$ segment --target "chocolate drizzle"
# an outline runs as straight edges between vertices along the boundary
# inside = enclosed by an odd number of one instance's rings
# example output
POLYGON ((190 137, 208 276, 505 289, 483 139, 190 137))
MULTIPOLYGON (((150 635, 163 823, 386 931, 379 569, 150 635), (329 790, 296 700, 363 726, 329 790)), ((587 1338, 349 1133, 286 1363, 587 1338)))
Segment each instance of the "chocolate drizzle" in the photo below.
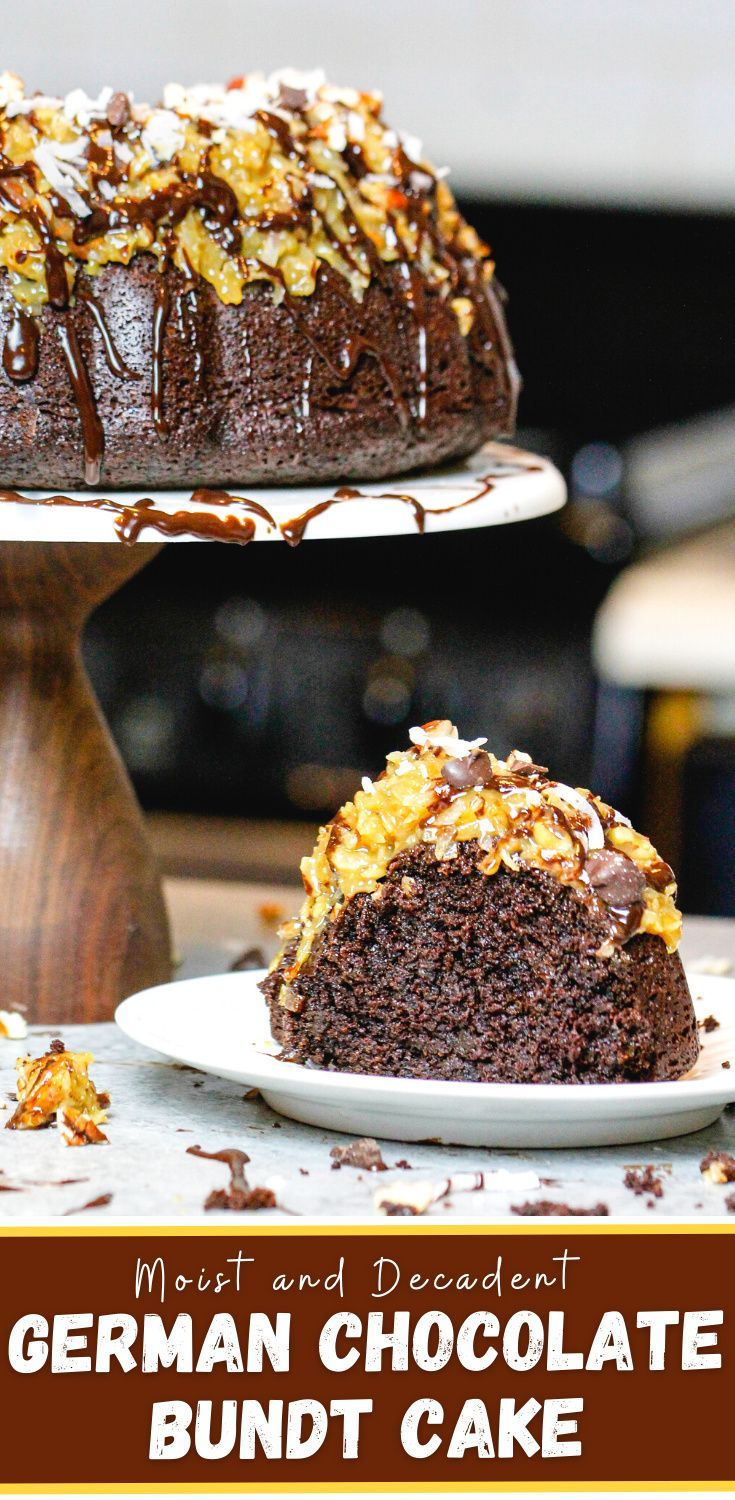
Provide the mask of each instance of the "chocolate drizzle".
POLYGON ((304 538, 309 523, 319 515, 324 513, 340 502, 341 497, 336 496, 316 504, 300 514, 282 524, 280 529, 285 541, 292 547, 298 546, 304 538))
MULTIPOLYGON (((70 299, 65 256, 57 247, 52 228, 38 203, 29 203, 23 198, 17 199, 5 184, 17 180, 24 180, 35 192, 37 181, 37 171, 32 161, 15 165, 0 156, 0 204, 17 219, 25 219, 33 228, 41 244, 44 257, 48 298, 51 306, 58 309, 66 308, 70 299)), ((67 203, 62 201, 67 216, 72 217, 67 203)))
MULTIPOLYGON (((416 497, 405 493, 389 492, 371 496, 349 486, 341 486, 333 495, 280 524, 264 505, 251 497, 232 495, 226 491, 201 487, 192 492, 191 500, 196 504, 225 509, 231 506, 247 513, 243 516, 234 514, 226 516, 193 510, 171 512, 159 509, 151 497, 127 503, 108 498, 80 499, 59 494, 44 497, 26 496, 12 490, 0 490, 0 503, 100 510, 114 516, 117 535, 122 542, 133 545, 145 528, 150 527, 166 537, 189 536, 197 540, 234 542, 244 545, 254 539, 256 532, 254 517, 263 520, 269 529, 278 530, 289 545, 295 547, 303 540, 311 521, 334 506, 357 500, 392 500, 411 508, 418 533, 424 533, 427 516, 441 515, 476 503, 492 489, 497 473, 477 476, 477 491, 472 496, 444 507, 427 507, 416 497)), ((93 458, 94 420, 101 440, 101 430, 94 405, 88 407, 84 393, 88 375, 75 335, 77 362, 72 360, 79 377, 79 406, 90 426, 90 444, 93 458)), ((504 774, 503 781, 522 785, 528 778, 530 768, 524 765, 517 771, 504 774)), ((503 466, 514 473, 527 472, 536 466, 517 462, 503 466)), ((97 485, 100 476, 97 469, 97 477, 86 482, 97 485)), ((64 330, 69 338, 74 329, 64 330)), ((87 434, 85 429, 85 453, 87 449, 87 434)), ((661 862, 663 871, 670 869, 661 862)))
MULTIPOLYGON (((296 395, 298 431, 305 431, 312 416, 312 366, 316 354, 341 388, 318 397, 321 406, 348 405, 347 389, 363 359, 373 359, 389 391, 396 420, 403 429, 427 425, 431 395, 428 296, 462 293, 474 309, 473 331, 466 338, 469 359, 498 374, 508 408, 514 412, 519 382, 501 306, 502 289, 483 275, 481 262, 487 251, 472 239, 431 170, 411 160, 403 146, 393 146, 380 212, 383 239, 360 221, 377 206, 364 179, 376 178, 369 144, 349 139, 341 151, 341 171, 326 161, 324 115, 310 113, 315 100, 303 89, 283 85, 272 93, 273 107, 256 109, 252 117, 274 144, 276 192, 263 191, 262 200, 242 207, 233 186, 215 171, 217 146, 209 119, 191 116, 198 135, 195 170, 185 171, 178 149, 170 155, 172 181, 146 192, 149 182, 130 165, 145 133, 144 115, 132 110, 129 96, 118 90, 80 132, 79 156, 69 177, 62 169, 58 190, 32 158, 18 163, 0 154, 0 206, 11 220, 30 225, 43 253, 48 299, 54 309, 65 312, 74 294, 94 322, 110 372, 123 381, 142 378, 123 359, 112 338, 103 307, 90 290, 88 276, 73 274, 102 237, 140 229, 150 231, 131 241, 131 254, 151 248, 160 260, 162 273, 153 311, 150 408, 155 431, 162 441, 170 435, 164 412, 165 333, 173 302, 182 340, 191 347, 195 385, 202 392, 206 375, 201 330, 204 314, 195 273, 182 289, 171 288, 170 267, 188 263, 184 240, 173 233, 193 210, 207 233, 233 262, 245 287, 255 265, 283 290, 282 304, 307 344, 301 393, 296 395), (349 309, 349 329, 336 348, 303 304, 309 299, 291 294, 280 267, 243 257, 243 230, 292 231, 308 243, 315 226, 339 258, 339 270, 316 247, 317 281, 329 279, 330 288, 349 309), (384 314, 409 351, 410 360, 397 359, 360 308, 360 290, 366 278, 374 279, 386 294, 384 314), (444 285, 435 288, 425 268, 431 260, 444 285), (325 208, 319 189, 337 196, 325 208)), ((89 376, 70 322, 60 336, 84 431, 86 483, 98 483, 105 441, 89 376)), ((20 310, 6 335, 2 367, 11 381, 31 381, 38 369, 39 331, 28 314, 20 310)), ((50 150, 57 142, 30 109, 26 117, 50 150)), ((301 538, 295 517, 289 541, 301 538)), ((414 511, 420 530, 424 523, 416 501, 414 511)), ((379 112, 367 106, 381 127, 379 112)))
POLYGON ((201 540, 226 541, 245 545, 253 540, 256 530, 255 522, 249 517, 225 516, 203 512, 181 511, 173 512, 157 509, 153 500, 144 499, 129 507, 120 507, 115 523, 115 528, 121 541, 128 544, 135 544, 144 528, 152 528, 165 537, 190 536, 201 540))
POLYGON ((180 334, 191 350, 193 355, 194 379, 197 388, 201 388, 204 375, 204 358, 201 343, 201 311, 199 294, 197 283, 192 279, 176 294, 175 305, 177 321, 180 334))
POLYGON ((83 431, 85 482, 92 487, 99 483, 104 446, 104 434, 97 410, 88 370, 73 323, 65 318, 59 325, 58 333, 83 431))
POLYGON ((118 350, 108 325, 105 313, 99 301, 95 298, 86 282, 80 279, 76 288, 77 302, 84 306, 100 334, 106 361, 111 372, 123 380, 140 380, 140 375, 128 367, 118 350))
MULTIPOLYGON (((262 261, 258 263, 264 272, 281 286, 284 294, 282 304, 293 320, 307 343, 322 360, 332 374, 344 385, 350 381, 363 355, 373 357, 391 392, 401 426, 406 427, 411 422, 411 412, 405 400, 397 367, 377 342, 371 338, 359 327, 344 340, 335 359, 330 351, 315 333, 297 305, 297 299, 290 294, 281 270, 262 261)), ((357 320, 357 306, 349 290, 342 291, 341 278, 328 267, 321 266, 316 279, 329 279, 341 298, 351 304, 353 317, 357 320)))
POLYGON ((3 368, 8 377, 16 382, 24 382, 33 378, 37 372, 39 349, 39 334, 37 325, 32 317, 20 307, 16 307, 5 337, 2 358, 3 368))
POLYGON ((206 168, 196 175, 181 173, 180 180, 140 198, 118 196, 108 207, 98 203, 89 215, 76 221, 73 238, 77 245, 83 245, 112 231, 147 225, 154 235, 160 224, 165 222, 172 227, 180 223, 191 209, 199 209, 205 226, 228 253, 240 253, 241 237, 237 223, 239 212, 236 195, 230 185, 206 168))
POLYGON ((151 395, 151 414, 156 431, 162 439, 169 435, 163 412, 163 356, 165 332, 170 310, 170 294, 166 280, 162 276, 156 286, 153 317, 152 336, 151 395))

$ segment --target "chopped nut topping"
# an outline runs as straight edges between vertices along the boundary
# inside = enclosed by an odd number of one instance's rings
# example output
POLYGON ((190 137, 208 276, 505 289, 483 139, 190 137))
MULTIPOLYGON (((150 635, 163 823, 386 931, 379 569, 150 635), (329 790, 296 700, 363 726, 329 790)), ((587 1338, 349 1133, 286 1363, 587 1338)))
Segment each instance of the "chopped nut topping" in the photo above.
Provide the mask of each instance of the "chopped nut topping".
POLYGON ((71 1110, 76 1122, 75 1128, 86 1128, 86 1121, 96 1127, 105 1121, 109 1098, 106 1094, 99 1094, 88 1075, 88 1068, 94 1057, 91 1053, 60 1050, 52 1044, 52 1050, 38 1058, 24 1057, 17 1060, 17 1108, 5 1128, 12 1129, 35 1129, 47 1126, 56 1121, 60 1110, 71 1110))
POLYGON ((74 1147, 108 1142, 108 1138, 91 1116, 70 1104, 64 1104, 56 1112, 56 1118, 61 1140, 64 1145, 74 1147))
POLYGON ((423 160, 421 143, 392 131, 382 119, 380 95, 328 86, 322 74, 283 70, 267 78, 257 73, 234 79, 228 87, 167 85, 161 107, 135 103, 128 94, 105 87, 95 99, 76 89, 64 99, 26 94, 21 80, 9 73, 0 75, 0 263, 8 272, 13 296, 25 308, 67 304, 80 266, 92 277, 109 263, 125 264, 142 252, 208 282, 225 304, 240 304, 247 283, 270 281, 275 301, 312 294, 320 269, 329 267, 347 282, 358 302, 383 262, 414 261, 453 310, 462 336, 468 336, 476 318, 472 295, 456 295, 465 261, 487 282, 494 273, 488 250, 460 216, 448 187, 423 160))
MULTIPOLYGON (((422 843, 433 845, 437 860, 452 859, 460 842, 475 840, 482 852, 477 868, 489 876, 501 869, 541 868, 572 888, 611 925, 610 944, 599 951, 609 957, 618 943, 641 931, 660 936, 673 952, 681 937, 681 916, 676 907, 673 877, 661 888, 662 862, 648 839, 636 832, 620 815, 583 788, 572 788, 553 780, 523 752, 514 751, 503 761, 481 748, 485 740, 463 741, 450 721, 441 720, 410 731, 411 749, 389 753, 384 773, 358 792, 320 832, 313 853, 302 861, 301 874, 307 895, 298 920, 280 928, 284 945, 296 944, 294 957, 285 971, 278 1004, 297 1012, 303 1004, 291 986, 324 923, 335 918, 345 902, 358 893, 376 893, 392 861, 403 851, 422 843), (629 872, 624 892, 619 878, 614 892, 620 901, 631 891, 635 897, 625 923, 615 905, 605 901, 605 889, 596 890, 603 849, 608 863, 629 872), (591 880, 585 870, 592 849, 597 860, 591 880)), ((283 948, 271 967, 276 969, 283 957, 283 948)))

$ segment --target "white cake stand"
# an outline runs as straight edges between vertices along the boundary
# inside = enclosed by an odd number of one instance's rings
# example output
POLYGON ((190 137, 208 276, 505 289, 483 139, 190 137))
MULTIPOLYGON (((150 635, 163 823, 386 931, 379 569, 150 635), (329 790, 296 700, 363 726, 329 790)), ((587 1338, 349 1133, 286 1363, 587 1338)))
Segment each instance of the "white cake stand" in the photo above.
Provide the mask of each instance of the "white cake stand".
POLYGON ((326 486, 186 491, 135 491, 68 493, 34 490, 0 492, 0 541, 78 542, 159 541, 163 532, 166 540, 290 541, 378 537, 492 526, 537 517, 562 507, 566 488, 557 470, 548 461, 504 444, 488 443, 469 460, 425 474, 350 486, 326 486), (212 525, 212 535, 206 535, 206 522, 212 525))
POLYGON ((136 798, 84 672, 80 650, 81 631, 90 612, 143 566, 167 540, 289 541, 393 536, 484 527, 539 517, 564 505, 564 481, 549 462, 505 445, 489 444, 466 463, 429 474, 344 488, 331 486, 215 492, 194 499, 190 492, 70 494, 0 490, 0 928, 3 962, 3 1009, 24 1008, 32 1020, 72 1021, 109 1019, 121 997, 171 978, 170 941, 160 882, 136 798))

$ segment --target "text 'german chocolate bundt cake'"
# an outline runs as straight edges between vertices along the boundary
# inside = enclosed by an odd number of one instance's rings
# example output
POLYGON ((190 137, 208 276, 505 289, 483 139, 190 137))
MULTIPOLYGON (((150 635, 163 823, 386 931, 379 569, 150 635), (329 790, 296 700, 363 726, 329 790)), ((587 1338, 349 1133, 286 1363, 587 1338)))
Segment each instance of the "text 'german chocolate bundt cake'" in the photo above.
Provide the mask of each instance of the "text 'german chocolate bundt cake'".
POLYGON ((62 99, 27 95, 17 76, 0 74, 0 484, 48 488, 231 485, 378 477, 466 455, 488 438, 512 434, 518 381, 490 253, 460 215, 443 177, 424 160, 420 142, 387 128, 378 95, 327 85, 322 74, 283 71, 268 78, 253 73, 225 87, 166 87, 161 108, 138 104, 131 95, 106 88, 94 99, 77 90, 62 99))
POLYGON ((500 761, 481 748, 485 741, 463 742, 447 720, 411 731, 412 748, 388 756, 386 770, 359 791, 320 833, 314 853, 301 864, 307 896, 298 920, 283 929, 284 947, 262 987, 269 1003, 272 1030, 289 1059, 332 1069, 409 1077, 514 1082, 613 1082, 677 1078, 693 1065, 699 1053, 695 1015, 677 948, 681 931, 674 876, 647 839, 591 792, 556 782, 521 752, 500 761))

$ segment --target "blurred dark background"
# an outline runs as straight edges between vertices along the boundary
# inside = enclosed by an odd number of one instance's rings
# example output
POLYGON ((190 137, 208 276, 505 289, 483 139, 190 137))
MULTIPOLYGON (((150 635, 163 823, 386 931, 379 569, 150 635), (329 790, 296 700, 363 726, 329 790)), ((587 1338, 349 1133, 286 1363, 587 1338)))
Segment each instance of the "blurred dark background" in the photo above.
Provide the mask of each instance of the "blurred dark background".
POLYGON ((645 755, 646 693, 597 684, 590 639, 596 612, 618 572, 657 541, 626 493, 626 444, 636 435, 734 402, 732 330, 735 325, 735 243, 730 215, 520 204, 464 198, 464 212, 492 244, 510 299, 510 323, 523 376, 520 441, 551 456, 567 476, 571 503, 559 515, 521 525, 431 537, 238 549, 195 544, 171 547, 94 618, 85 647, 91 676, 146 808, 262 819, 316 820, 328 815, 406 734, 411 723, 448 715, 469 735, 485 733, 498 754, 518 745, 576 784, 591 784, 639 819, 657 812, 664 852, 679 856, 684 898, 698 911, 732 909, 735 888, 727 851, 735 841, 731 741, 694 735, 686 748, 673 807, 647 806, 645 755), (710 862, 713 800, 720 813, 718 861, 710 862))

